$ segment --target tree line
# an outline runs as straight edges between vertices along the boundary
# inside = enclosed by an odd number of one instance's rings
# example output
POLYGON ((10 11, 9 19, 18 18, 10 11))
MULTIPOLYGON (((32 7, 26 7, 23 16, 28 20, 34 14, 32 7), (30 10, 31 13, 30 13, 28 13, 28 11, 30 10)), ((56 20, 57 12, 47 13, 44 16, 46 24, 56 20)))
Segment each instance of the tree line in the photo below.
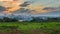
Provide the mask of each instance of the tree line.
POLYGON ((34 22, 32 21, 43 22, 60 22, 60 17, 50 17, 52 18, 48 17, 43 19, 44 18, 37 17, 33 17, 33 20, 30 21, 34 22))
POLYGON ((16 22, 19 21, 15 18, 12 18, 4 17, 2 18, 0 18, 0 22, 16 22))
MULTIPOLYGON (((60 17, 52 18, 54 17, 50 18, 48 17, 44 19, 39 17, 32 17, 32 20, 29 22, 36 22, 34 21, 39 22, 60 22, 60 17)), ((19 20, 17 18, 13 18, 3 17, 4 18, 0 18, 0 22, 18 22, 19 20)))

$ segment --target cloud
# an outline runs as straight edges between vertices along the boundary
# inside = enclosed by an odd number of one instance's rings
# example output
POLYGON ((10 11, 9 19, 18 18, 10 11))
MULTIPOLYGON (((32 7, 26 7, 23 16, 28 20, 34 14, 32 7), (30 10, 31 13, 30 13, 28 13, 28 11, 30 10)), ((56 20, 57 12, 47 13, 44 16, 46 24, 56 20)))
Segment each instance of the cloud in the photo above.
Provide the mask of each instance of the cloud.
MULTIPOLYGON (((6 14, 9 14, 9 13, 17 13, 18 14, 18 13, 32 13, 32 14, 45 13, 47 12, 57 11, 57 10, 60 10, 60 8, 54 8, 54 7, 50 7, 56 5, 57 6, 58 4, 57 4, 58 2, 56 2, 56 0, 54 1, 54 0, 44 0, 44 1, 43 0, 36 0, 36 1, 34 0, 36 2, 32 3, 30 1, 26 0, 25 2, 20 2, 23 1, 23 0, 20 1, 18 2, 19 1, 5 2, 3 3, 3 7, 6 8, 6 11, 4 11, 6 14), (46 6, 49 6, 49 7, 46 7, 46 6), (36 4, 35 6, 34 4, 36 4), (39 4, 41 4, 39 5, 39 4), (37 2, 38 1, 38 2, 37 2)), ((0 9, 1 11, 4 10, 2 8, 0 9)), ((60 1, 59 2, 60 3, 60 1)))
POLYGON ((30 13, 31 15, 30 11, 32 10, 29 9, 21 8, 12 13, 17 14, 15 13, 20 14, 20 13, 23 14, 21 13, 28 14, 30 13))
POLYGON ((5 9, 4 13, 9 14, 10 14, 19 9, 21 7, 19 6, 22 2, 19 3, 18 1, 10 1, 12 2, 8 1, 8 2, 4 2, 2 6, 6 8, 6 11, 5 9))
POLYGON ((21 7, 13 12, 14 13, 29 13, 30 11, 31 10, 26 7, 30 5, 30 1, 26 1, 17 6, 21 7), (24 7, 24 8, 23 9, 23 7, 24 7), (27 9, 26 10, 26 8, 27 8, 27 9))
MULTIPOLYGON (((2 7, 3 5, 6 9, 4 12, 4 13, 9 14, 11 14, 16 11, 17 13, 18 11, 16 10, 20 10, 20 8, 27 7, 29 4, 30 6, 30 1, 28 2, 29 1, 24 2, 20 2, 16 1, 18 2, 14 1, 8 2, 10 1, 3 3, 2 7)), ((23 9, 23 10, 27 11, 24 9, 23 9)), ((22 10, 22 12, 23 12, 23 11, 22 10)))
POLYGON ((6 9, 5 7, 1 6, 0 7, 0 12, 7 10, 6 9))
POLYGON ((56 11, 60 11, 60 7, 46 7, 42 10, 47 10, 56 11))
POLYGON ((55 8, 50 7, 46 7, 42 10, 55 10, 55 8))
POLYGON ((20 5, 21 7, 25 7, 31 4, 29 3, 31 2, 27 1, 25 2, 20 5))
POLYGON ((34 6, 30 6, 26 8, 21 8, 14 12, 15 13, 24 13, 33 14, 37 14, 41 13, 50 12, 46 10, 42 10, 46 7, 42 6, 36 6, 32 7, 34 6))
POLYGON ((51 7, 39 6, 34 6, 32 7, 33 6, 29 7, 30 10, 34 10, 35 11, 30 11, 31 13, 36 14, 45 13, 57 11, 60 11, 60 7, 51 7))

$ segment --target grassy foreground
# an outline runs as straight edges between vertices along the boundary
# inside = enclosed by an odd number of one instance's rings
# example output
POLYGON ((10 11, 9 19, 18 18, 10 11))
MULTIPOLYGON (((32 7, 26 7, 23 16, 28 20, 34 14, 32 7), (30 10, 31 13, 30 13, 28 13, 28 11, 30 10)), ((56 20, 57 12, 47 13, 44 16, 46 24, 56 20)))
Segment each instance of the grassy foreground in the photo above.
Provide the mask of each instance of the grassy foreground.
POLYGON ((60 22, 0 22, 0 30, 0 34, 4 34, 4 33, 8 34, 8 33, 5 32, 9 32, 9 34, 55 34, 60 34, 60 22), (10 29, 6 27, 7 28, 1 27, 2 26, 9 26, 7 27, 12 26, 17 26, 17 27, 16 31, 15 29, 10 29), (2 31, 3 33, 1 33, 2 31), (19 32, 18 33, 18 31, 19 31, 19 32))

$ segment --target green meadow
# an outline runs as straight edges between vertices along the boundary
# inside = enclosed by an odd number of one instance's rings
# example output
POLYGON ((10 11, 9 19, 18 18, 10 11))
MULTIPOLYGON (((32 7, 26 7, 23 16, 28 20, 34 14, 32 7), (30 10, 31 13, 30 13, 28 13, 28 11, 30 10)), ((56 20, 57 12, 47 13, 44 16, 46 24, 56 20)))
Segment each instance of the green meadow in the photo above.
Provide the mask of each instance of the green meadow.
MULTIPOLYGON (((19 34, 60 34, 60 22, 0 22, 0 33, 1 31, 9 31, 11 34, 13 31, 12 31, 13 29, 9 29, 10 25, 12 28, 15 28, 11 26, 16 26, 16 30, 19 30, 20 32, 23 32, 19 34), (10 31, 11 31, 11 32, 10 31)), ((14 34, 14 33, 13 34, 14 34)))

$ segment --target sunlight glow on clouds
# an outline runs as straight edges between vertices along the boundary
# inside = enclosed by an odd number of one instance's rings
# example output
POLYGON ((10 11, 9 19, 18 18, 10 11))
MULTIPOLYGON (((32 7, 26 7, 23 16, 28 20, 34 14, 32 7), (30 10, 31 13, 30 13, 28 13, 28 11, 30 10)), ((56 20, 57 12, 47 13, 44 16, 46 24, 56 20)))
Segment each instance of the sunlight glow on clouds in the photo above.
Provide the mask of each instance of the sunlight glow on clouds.
POLYGON ((1 1, 14 1, 12 0, 0 0, 1 1))
MULTIPOLYGON (((6 10, 2 13, 10 14, 21 8, 23 8, 31 10, 30 13, 36 14, 41 13, 50 12, 55 11, 50 9, 46 10, 42 10, 47 7, 59 7, 60 7, 60 0, 0 0, 0 6, 2 6, 6 8, 6 10), (29 2, 29 1, 34 1, 30 3, 29 2), (35 11, 32 11, 33 10, 35 11)), ((60 8, 59 8, 59 9, 60 9, 60 8)))
POLYGON ((21 7, 19 5, 23 2, 18 2, 18 0, 16 1, 5 1, 2 6, 3 6, 7 9, 3 12, 9 14, 15 11, 16 10, 17 10, 21 7))

